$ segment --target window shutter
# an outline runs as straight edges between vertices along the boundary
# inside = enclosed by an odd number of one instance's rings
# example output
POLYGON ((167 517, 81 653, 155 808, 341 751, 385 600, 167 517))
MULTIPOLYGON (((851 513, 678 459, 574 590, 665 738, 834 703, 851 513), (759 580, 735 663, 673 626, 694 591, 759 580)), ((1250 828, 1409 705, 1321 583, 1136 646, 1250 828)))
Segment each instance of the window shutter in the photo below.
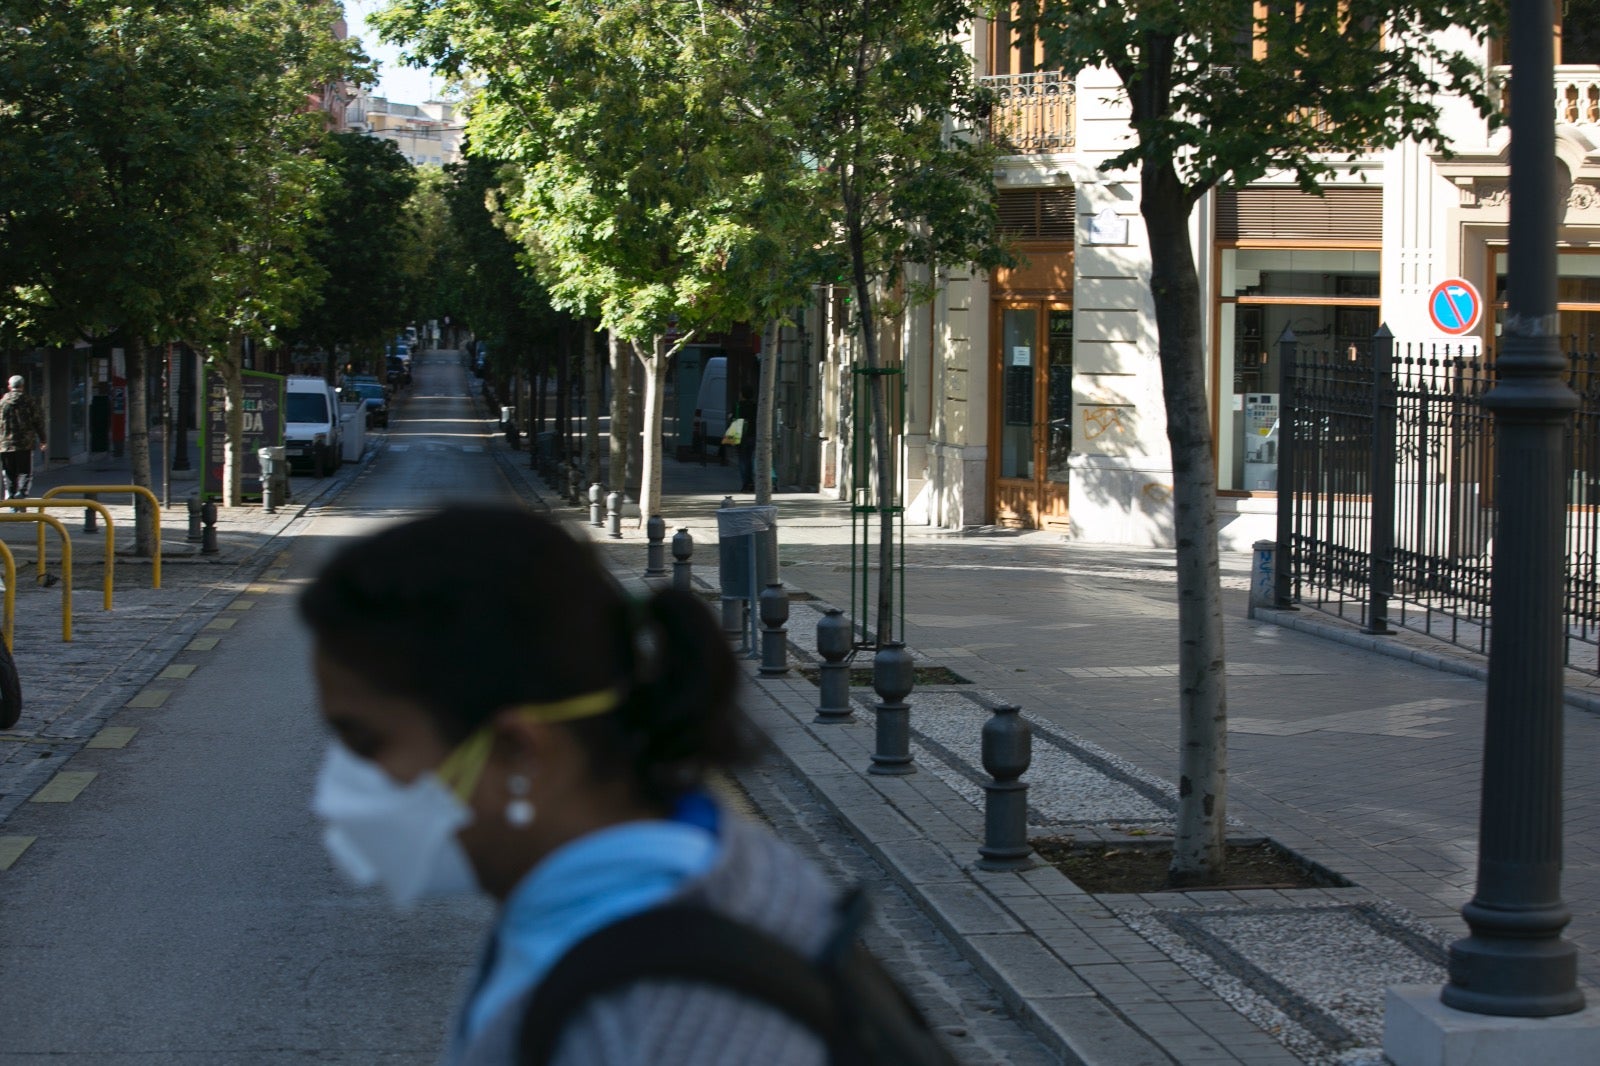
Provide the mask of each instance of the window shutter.
POLYGON ((1070 187, 1003 189, 998 194, 998 210, 1001 233, 1024 240, 1046 240, 1071 242, 1074 238, 1075 212, 1075 191, 1070 187))
POLYGON ((1216 199, 1216 235, 1219 240, 1256 239, 1315 239, 1377 241, 1382 237, 1382 186, 1327 187, 1321 197, 1308 194, 1297 188, 1265 187, 1219 190, 1216 199))

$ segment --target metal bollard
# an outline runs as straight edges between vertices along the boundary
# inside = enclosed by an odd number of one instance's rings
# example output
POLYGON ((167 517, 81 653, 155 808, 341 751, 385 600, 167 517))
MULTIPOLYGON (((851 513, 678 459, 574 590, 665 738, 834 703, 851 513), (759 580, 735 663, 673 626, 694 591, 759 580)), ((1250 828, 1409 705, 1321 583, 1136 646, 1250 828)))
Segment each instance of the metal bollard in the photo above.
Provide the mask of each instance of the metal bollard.
POLYGON ((271 448, 262 448, 257 451, 261 472, 262 510, 267 514, 275 513, 277 508, 276 466, 271 448))
POLYGON ((190 493, 186 500, 188 522, 186 540, 191 541, 200 541, 202 537, 200 510, 200 502, 197 493, 190 493))
POLYGON ((904 701, 914 686, 914 660, 902 642, 893 641, 880 647, 875 654, 873 669, 873 687, 880 700, 875 706, 875 747, 868 772, 877 775, 903 775, 917 772, 910 751, 910 706, 904 701))
POLYGON ((853 649, 852 638, 852 625, 839 608, 828 608, 817 624, 816 647, 824 661, 820 668, 819 687, 819 703, 814 723, 843 723, 853 719, 849 693, 849 657, 853 649))
POLYGON ((788 673, 787 656, 787 631, 786 624, 790 611, 787 591, 781 582, 774 581, 767 584, 758 597, 759 615, 762 625, 759 675, 763 677, 778 677, 788 673))
POLYGON ((647 562, 643 577, 658 577, 667 575, 665 564, 665 521, 660 515, 653 515, 646 521, 647 543, 647 562))
POLYGON ((590 487, 588 493, 590 504, 590 525, 596 528, 603 528, 605 524, 604 517, 604 506, 603 502, 604 490, 600 482, 593 482, 590 487))
POLYGON ((982 728, 981 750, 982 765, 994 780, 985 784, 985 837, 976 866, 990 871, 1011 871, 1032 867, 1031 852, 1027 836, 1028 786, 1019 779, 1031 764, 1031 727, 1020 715, 1020 708, 1013 704, 992 707, 992 717, 982 728))
POLYGON ((622 535, 621 529, 622 493, 613 490, 606 498, 607 514, 608 536, 615 539, 620 539, 622 535))
POLYGON ((219 551, 216 526, 217 518, 217 508, 215 502, 207 500, 200 508, 201 519, 203 526, 200 553, 205 554, 215 554, 219 551))
POLYGON ((579 468, 578 463, 574 460, 568 464, 566 479, 566 494, 569 505, 574 506, 581 506, 582 490, 581 491, 582 472, 579 468))
POLYGON ((82 532, 91 534, 98 533, 97 512, 89 507, 84 510, 84 516, 82 532))
POLYGON ((673 538, 671 547, 674 558, 672 581, 672 588, 681 591, 692 591, 691 559, 693 552, 694 542, 687 528, 681 528, 673 538))
MULTIPOLYGON (((741 646, 744 642, 745 622, 747 603, 743 598, 724 595, 721 599, 721 618, 723 632, 730 637, 739 637, 741 646)), ((736 506, 731 495, 725 496, 718 509, 736 506)), ((728 586, 724 577, 718 580, 723 590, 728 586)))

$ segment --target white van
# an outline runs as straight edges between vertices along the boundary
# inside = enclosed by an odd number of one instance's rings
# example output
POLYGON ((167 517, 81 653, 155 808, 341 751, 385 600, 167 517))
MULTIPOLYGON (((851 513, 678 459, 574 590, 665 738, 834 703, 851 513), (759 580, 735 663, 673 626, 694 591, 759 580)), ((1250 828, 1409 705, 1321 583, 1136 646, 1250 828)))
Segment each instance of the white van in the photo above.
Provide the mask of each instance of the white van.
POLYGON ((727 359, 721 355, 707 359, 700 383, 692 425, 693 438, 700 452, 716 450, 731 419, 727 391, 727 359))
POLYGON ((287 460, 292 467, 306 467, 316 477, 321 478, 338 469, 342 459, 339 406, 335 389, 321 378, 313 376, 291 376, 286 379, 284 440, 287 460))

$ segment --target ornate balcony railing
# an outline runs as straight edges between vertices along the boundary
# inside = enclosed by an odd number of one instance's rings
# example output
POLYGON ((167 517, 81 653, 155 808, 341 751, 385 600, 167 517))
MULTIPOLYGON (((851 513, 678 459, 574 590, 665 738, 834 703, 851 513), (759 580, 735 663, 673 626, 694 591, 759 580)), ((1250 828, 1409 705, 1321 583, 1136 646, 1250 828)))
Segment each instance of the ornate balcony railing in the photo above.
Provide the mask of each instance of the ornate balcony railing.
MULTIPOLYGON (((1557 65, 1554 75, 1554 116, 1556 124, 1600 125, 1600 65, 1557 65)), ((1510 97, 1510 66, 1493 67, 1493 74, 1501 81, 1501 110, 1509 115, 1510 97)))
POLYGON ((1017 154, 1041 154, 1073 151, 1075 147, 1075 99, 1071 79, 1057 71, 987 76, 980 80, 995 96, 988 124, 989 135, 1002 149, 1017 154))

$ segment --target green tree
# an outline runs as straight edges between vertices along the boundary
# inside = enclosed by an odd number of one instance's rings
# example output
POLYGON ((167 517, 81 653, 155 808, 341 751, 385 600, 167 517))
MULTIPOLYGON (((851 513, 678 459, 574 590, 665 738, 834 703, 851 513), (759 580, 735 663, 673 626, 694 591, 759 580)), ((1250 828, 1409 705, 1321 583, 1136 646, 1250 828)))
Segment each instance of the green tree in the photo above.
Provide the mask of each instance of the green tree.
MULTIPOLYGON (((882 316, 932 296, 931 289, 908 284, 907 267, 975 264, 986 269, 1012 261, 998 237, 991 147, 968 135, 985 104, 959 40, 974 11, 965 0, 773 0, 753 8, 727 7, 745 33, 751 69, 759 87, 752 104, 796 155, 820 167, 822 199, 813 207, 834 223, 831 253, 849 275, 861 361, 870 372, 884 369, 879 344, 882 316)), ((879 643, 894 639, 892 584, 898 441, 890 435, 888 396, 882 375, 869 374, 871 425, 853 431, 870 433, 875 470, 875 489, 880 522, 874 627, 879 643)))
MULTIPOLYGON (((42 344, 87 339, 121 343, 127 354, 129 389, 129 452, 136 484, 151 485, 146 349, 191 329, 205 309, 218 312, 231 302, 216 295, 219 234, 235 233, 257 207, 240 193, 249 186, 262 123, 281 116, 263 101, 263 91, 294 64, 305 34, 328 35, 336 10, 331 2, 180 0, 15 0, 7 8, 0 49, 0 210, 4 267, 0 269, 0 313, 11 334, 42 344)), ((150 516, 139 507, 135 548, 146 555, 155 550, 150 516)))
POLYGON ((399 0, 379 19, 387 36, 411 42, 414 54, 450 74, 472 69, 484 80, 471 123, 473 151, 513 165, 505 184, 507 214, 555 305, 580 315, 595 310, 603 327, 630 344, 645 370, 644 454, 640 496, 642 517, 660 508, 662 405, 667 368, 676 351, 705 329, 730 322, 748 307, 748 276, 731 268, 740 231, 726 220, 744 216, 759 182, 744 163, 750 155, 730 103, 729 80, 739 77, 739 37, 736 26, 690 5, 635 0, 594 7, 569 4, 532 8, 490 0, 399 0))
POLYGON ((1408 0, 1335 0, 1261 7, 1224 0, 1159 0, 1110 6, 1095 0, 1055 0, 1033 9, 1031 20, 1052 63, 1069 72, 1104 66, 1116 72, 1127 96, 1132 130, 1129 146, 1101 169, 1137 171, 1149 245, 1161 375, 1174 477, 1174 521, 1179 591, 1180 802, 1171 878, 1177 884, 1205 883, 1223 870, 1226 815, 1226 684, 1215 509, 1215 473, 1206 389, 1200 291, 1188 220, 1197 201, 1217 185, 1241 186, 1272 171, 1292 172, 1306 192, 1318 192, 1318 181, 1357 157, 1410 140, 1444 147, 1439 105, 1458 94, 1489 116, 1492 105, 1479 63, 1440 44, 1439 34, 1461 27, 1481 41, 1486 27, 1504 24, 1496 0, 1450 0, 1432 5, 1408 0))
POLYGON ((392 141, 344 131, 323 138, 319 156, 331 172, 319 219, 310 241, 310 254, 323 278, 319 287, 320 301, 306 310, 284 340, 325 352, 330 374, 343 352, 359 350, 372 354, 380 353, 385 336, 401 322, 400 295, 408 285, 405 259, 416 254, 407 209, 418 183, 417 174, 392 141))

